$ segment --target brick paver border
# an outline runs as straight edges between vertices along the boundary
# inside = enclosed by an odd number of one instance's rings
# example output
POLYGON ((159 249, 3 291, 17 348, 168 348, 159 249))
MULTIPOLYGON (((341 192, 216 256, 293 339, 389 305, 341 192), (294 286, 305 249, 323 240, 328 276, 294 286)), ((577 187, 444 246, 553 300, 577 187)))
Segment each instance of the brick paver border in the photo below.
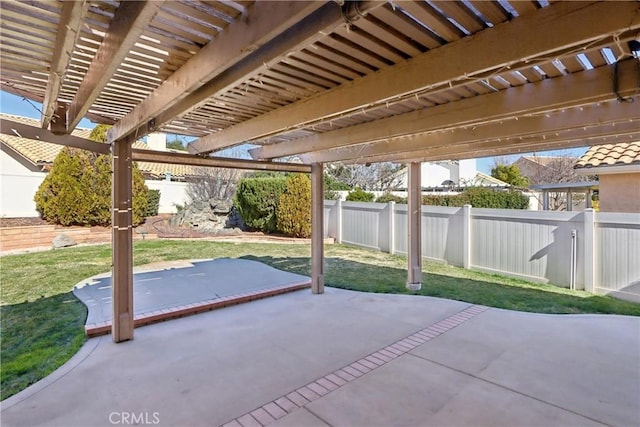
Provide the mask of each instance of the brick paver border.
POLYGON ((445 333, 488 309, 488 307, 479 305, 473 305, 457 313, 433 324, 394 343, 324 376, 310 383, 230 421, 221 427, 256 427, 265 426, 286 415, 370 372, 423 344, 445 333))
MULTIPOLYGON (((297 283, 263 289, 204 301, 196 303, 172 307, 150 312, 141 313, 134 315, 134 327, 138 327, 160 322, 167 320, 188 316, 229 306, 278 295, 310 287, 310 281, 305 281, 297 283)), ((94 337, 111 333, 111 321, 85 325, 85 332, 88 337, 94 337)))

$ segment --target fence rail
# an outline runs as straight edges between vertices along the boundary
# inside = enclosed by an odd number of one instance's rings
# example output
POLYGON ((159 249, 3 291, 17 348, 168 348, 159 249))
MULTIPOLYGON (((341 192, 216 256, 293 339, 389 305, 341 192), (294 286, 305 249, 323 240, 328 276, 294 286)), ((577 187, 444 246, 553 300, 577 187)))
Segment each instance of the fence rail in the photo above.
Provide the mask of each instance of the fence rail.
MULTIPOLYGON (((422 206, 422 253, 424 258, 488 272, 510 275, 536 281, 598 293, 612 294, 640 302, 640 215, 624 213, 597 213, 589 209, 583 212, 560 212, 487 209, 422 206)), ((325 201, 325 236, 334 238, 339 242, 394 253, 407 254, 407 205, 396 204, 325 201)))

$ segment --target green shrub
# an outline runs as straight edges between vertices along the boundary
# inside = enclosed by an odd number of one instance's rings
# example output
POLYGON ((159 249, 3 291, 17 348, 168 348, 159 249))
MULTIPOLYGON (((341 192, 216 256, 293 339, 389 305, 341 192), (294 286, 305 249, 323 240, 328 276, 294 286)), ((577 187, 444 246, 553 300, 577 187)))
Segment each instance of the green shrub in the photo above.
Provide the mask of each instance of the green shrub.
POLYGON ((160 198, 160 189, 149 189, 148 191, 147 204, 145 212, 145 217, 149 217, 158 215, 159 210, 160 198))
POLYGON ((338 180, 326 173, 325 173, 323 178, 325 190, 336 191, 348 191, 352 189, 348 184, 338 180))
POLYGON ((391 194, 392 193, 386 193, 378 197, 375 201, 378 203, 387 203, 392 201, 396 203, 402 204, 406 204, 407 203, 407 199, 403 197, 391 194))
POLYGON ((367 192, 356 186, 351 192, 349 192, 346 198, 346 201, 369 202, 374 202, 375 196, 373 193, 367 192))
POLYGON ((235 198, 234 203, 245 223, 250 229, 263 231, 267 233, 276 231, 277 227, 276 212, 276 208, 280 195, 284 192, 286 185, 286 178, 282 177, 271 177, 267 178, 244 178, 239 181, 235 198))
POLYGON ((309 178, 303 174, 295 174, 288 177, 286 181, 286 188, 279 198, 276 210, 277 228, 283 234, 295 237, 308 238, 311 234, 311 183, 309 178))
POLYGON ((463 193, 456 195, 426 195, 421 198, 424 205, 443 206, 460 207, 468 204, 476 208, 515 209, 527 209, 529 205, 529 199, 518 191, 497 191, 489 188, 475 187, 464 189, 463 193))
MULTIPOLYGON (((54 161, 50 171, 38 189, 34 197, 36 207, 42 218, 49 222, 64 225, 96 225, 107 226, 111 224, 111 186, 112 166, 111 157, 107 155, 101 155, 76 148, 64 147, 54 161)), ((144 222, 148 189, 145 184, 143 176, 134 162, 132 171, 133 179, 133 226, 144 222)), ((95 140, 106 140, 106 127, 97 125, 90 137, 95 140)))

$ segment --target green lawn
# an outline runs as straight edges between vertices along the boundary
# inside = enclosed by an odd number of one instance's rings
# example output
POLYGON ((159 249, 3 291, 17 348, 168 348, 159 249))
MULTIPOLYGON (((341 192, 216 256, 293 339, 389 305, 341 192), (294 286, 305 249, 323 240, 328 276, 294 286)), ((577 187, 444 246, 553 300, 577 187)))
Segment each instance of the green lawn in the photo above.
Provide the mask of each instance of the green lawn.
MULTIPOLYGON (((85 341, 83 328, 87 309, 72 295, 71 288, 83 279, 110 270, 111 255, 110 246, 101 245, 0 257, 1 277, 0 308, 1 320, 1 398, 5 399, 50 373, 71 357, 85 341)), ((415 294, 442 297, 508 309, 546 313, 610 313, 640 316, 640 305, 601 296, 461 269, 443 264, 426 262, 424 266, 423 289, 415 294)), ((153 240, 135 243, 135 265, 141 265, 153 262, 184 259, 225 257, 254 259, 284 270, 308 275, 310 270, 309 245, 240 243, 230 243, 203 241, 153 240)), ((388 293, 412 293, 405 289, 406 273, 406 258, 363 249, 339 245, 326 245, 325 279, 326 285, 362 291, 388 293)))

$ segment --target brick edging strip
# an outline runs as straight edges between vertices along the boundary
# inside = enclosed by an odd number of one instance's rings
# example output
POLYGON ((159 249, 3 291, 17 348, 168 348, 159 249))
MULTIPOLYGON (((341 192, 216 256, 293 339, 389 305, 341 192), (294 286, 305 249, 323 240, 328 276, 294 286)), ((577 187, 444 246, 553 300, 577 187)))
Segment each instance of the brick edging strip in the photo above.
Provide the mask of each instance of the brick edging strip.
MULTIPOLYGON (((297 283, 285 285, 213 299, 208 300, 201 302, 168 308, 150 312, 141 313, 134 316, 134 327, 139 327, 168 320, 187 316, 216 309, 282 294, 311 287, 311 281, 306 281, 297 283)), ((85 325, 85 332, 88 337, 94 337, 111 333, 111 321, 85 325)))
POLYGON ((260 407, 230 421, 221 427, 265 426, 288 414, 368 373, 423 344, 445 333, 488 309, 488 307, 479 305, 473 305, 457 313, 433 324, 394 343, 339 369, 287 394, 267 403, 260 407))

